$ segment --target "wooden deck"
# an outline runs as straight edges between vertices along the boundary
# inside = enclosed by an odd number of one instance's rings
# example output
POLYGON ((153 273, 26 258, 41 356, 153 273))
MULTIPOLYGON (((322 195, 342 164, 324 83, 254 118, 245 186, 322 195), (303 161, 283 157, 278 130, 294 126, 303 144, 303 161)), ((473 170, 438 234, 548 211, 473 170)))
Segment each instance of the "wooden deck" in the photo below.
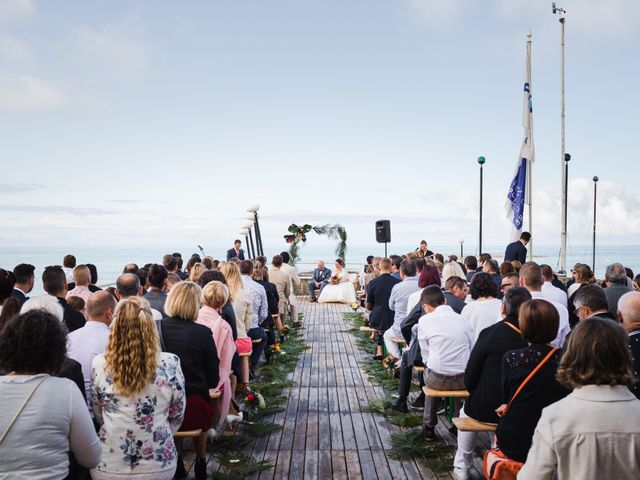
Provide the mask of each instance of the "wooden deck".
MULTIPOLYGON (((284 426, 281 430, 268 436, 257 439, 245 450, 258 460, 267 459, 274 462, 275 467, 251 478, 268 479, 363 479, 452 478, 448 472, 437 473, 421 462, 393 460, 389 455, 391 433, 400 431, 398 427, 387 422, 383 416, 361 411, 371 400, 389 396, 380 386, 371 384, 359 364, 367 355, 356 348, 354 336, 347 332, 349 326, 341 315, 350 310, 347 305, 310 303, 299 299, 299 311, 304 313, 304 337, 310 349, 301 355, 292 378, 296 385, 282 392, 288 399, 283 410, 273 415, 272 422, 284 426)), ((446 430, 449 425, 441 421, 436 430, 446 444, 455 445, 455 438, 446 430)), ((217 471, 217 466, 210 460, 209 471, 217 471)), ((481 462, 478 458, 478 465, 481 472, 481 462)))

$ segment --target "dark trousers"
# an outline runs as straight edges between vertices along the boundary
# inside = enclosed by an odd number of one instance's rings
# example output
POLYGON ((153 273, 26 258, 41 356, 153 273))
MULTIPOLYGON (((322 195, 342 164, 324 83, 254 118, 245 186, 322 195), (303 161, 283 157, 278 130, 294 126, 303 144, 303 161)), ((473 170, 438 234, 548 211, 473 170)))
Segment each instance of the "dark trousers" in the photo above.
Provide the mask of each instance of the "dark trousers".
POLYGON ((266 347, 267 335, 261 327, 257 327, 250 329, 246 334, 253 340, 261 339, 261 343, 253 343, 252 353, 250 359, 252 366, 258 365, 260 358, 266 347))
MULTIPOLYGON (((413 356, 410 351, 405 351, 402 356, 399 375, 399 400, 406 400, 409 394, 410 390, 414 365, 422 366, 421 359, 416 359, 410 360, 409 356, 413 356)), ((422 375, 420 377, 420 386, 424 385, 424 381, 422 375)))
MULTIPOLYGON (((461 390, 465 389, 464 378, 464 373, 451 376, 440 374, 427 368, 424 374, 425 386, 435 389, 442 390, 461 390)), ((426 396, 425 400, 424 419, 425 426, 433 428, 437 425, 438 398, 426 396)), ((453 416, 458 418, 462 403, 462 399, 455 398, 454 401, 454 409, 453 416)))

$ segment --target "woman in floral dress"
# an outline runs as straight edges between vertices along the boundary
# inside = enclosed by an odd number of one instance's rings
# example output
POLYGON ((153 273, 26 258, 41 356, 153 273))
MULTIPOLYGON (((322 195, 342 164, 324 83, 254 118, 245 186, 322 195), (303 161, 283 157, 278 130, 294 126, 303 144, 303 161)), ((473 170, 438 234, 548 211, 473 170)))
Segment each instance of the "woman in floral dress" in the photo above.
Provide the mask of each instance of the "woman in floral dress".
POLYGON ((117 305, 106 352, 95 357, 92 364, 92 377, 91 396, 93 412, 96 420, 100 425, 99 437, 102 445, 101 462, 91 472, 93 480, 118 479, 157 480, 172 479, 177 467, 177 454, 173 436, 182 423, 185 407, 184 378, 177 355, 159 351, 157 329, 148 303, 140 297, 132 297, 120 301, 117 305))

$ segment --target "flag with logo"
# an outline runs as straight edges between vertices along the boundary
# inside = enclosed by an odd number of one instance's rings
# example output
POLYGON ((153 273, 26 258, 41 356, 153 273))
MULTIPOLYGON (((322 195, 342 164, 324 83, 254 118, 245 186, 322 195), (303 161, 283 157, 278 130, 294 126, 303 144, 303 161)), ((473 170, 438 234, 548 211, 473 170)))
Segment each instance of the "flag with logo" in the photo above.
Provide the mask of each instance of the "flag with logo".
POLYGON ((507 216, 512 222, 511 237, 512 242, 518 240, 523 229, 525 205, 531 205, 531 168, 534 161, 535 152, 533 138, 532 107, 531 82, 531 33, 529 32, 527 44, 527 50, 523 99, 523 118, 524 136, 518 160, 508 193, 506 202, 507 216))

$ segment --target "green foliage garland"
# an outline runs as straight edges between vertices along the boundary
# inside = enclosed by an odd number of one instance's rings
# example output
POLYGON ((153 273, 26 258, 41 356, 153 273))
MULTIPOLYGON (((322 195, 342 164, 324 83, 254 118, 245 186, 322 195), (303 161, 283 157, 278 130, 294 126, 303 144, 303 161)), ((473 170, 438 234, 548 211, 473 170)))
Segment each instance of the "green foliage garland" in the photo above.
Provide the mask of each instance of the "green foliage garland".
POLYGON ((338 258, 345 259, 347 248, 347 234, 345 228, 338 224, 332 225, 327 224, 319 226, 313 226, 306 224, 299 226, 295 224, 291 224, 288 228, 289 234, 283 236, 289 246, 289 252, 291 259, 289 264, 294 265, 300 260, 299 253, 300 243, 305 243, 307 239, 307 234, 313 231, 318 235, 326 236, 331 239, 335 240, 339 240, 335 253, 338 258))

